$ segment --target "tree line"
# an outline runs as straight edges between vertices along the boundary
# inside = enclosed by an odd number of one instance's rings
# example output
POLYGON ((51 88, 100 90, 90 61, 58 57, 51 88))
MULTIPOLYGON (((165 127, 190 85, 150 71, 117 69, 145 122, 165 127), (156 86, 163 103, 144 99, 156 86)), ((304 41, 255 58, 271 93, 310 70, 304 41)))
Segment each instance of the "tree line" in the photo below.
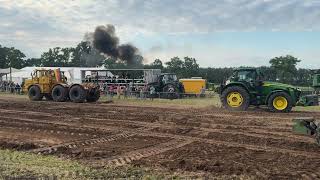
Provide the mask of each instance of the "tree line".
MULTIPOLYGON (((143 64, 143 59, 141 56, 137 56, 135 65, 129 65, 122 61, 102 55, 90 45, 90 43, 82 41, 75 47, 69 47, 63 48, 59 47, 51 48, 46 52, 42 53, 40 58, 26 58, 25 54, 19 50, 13 47, 5 47, 0 45, 0 68, 6 68, 11 67, 19 69, 29 66, 44 67, 92 67, 103 66, 110 69, 125 68, 135 68, 156 69, 160 69, 164 72, 171 72, 177 74, 178 78, 182 78, 201 77, 207 79, 208 82, 217 84, 223 82, 231 75, 234 68, 223 68, 207 67, 209 68, 200 67, 197 60, 191 57, 183 57, 185 58, 174 57, 164 63, 161 59, 156 59, 151 63, 147 64, 143 64)), ((265 79, 271 81, 275 81, 302 86, 308 86, 312 84, 312 76, 315 71, 310 69, 297 68, 297 64, 302 61, 290 55, 285 56, 281 56, 270 59, 269 62, 270 66, 263 66, 259 68, 264 75, 265 79)))

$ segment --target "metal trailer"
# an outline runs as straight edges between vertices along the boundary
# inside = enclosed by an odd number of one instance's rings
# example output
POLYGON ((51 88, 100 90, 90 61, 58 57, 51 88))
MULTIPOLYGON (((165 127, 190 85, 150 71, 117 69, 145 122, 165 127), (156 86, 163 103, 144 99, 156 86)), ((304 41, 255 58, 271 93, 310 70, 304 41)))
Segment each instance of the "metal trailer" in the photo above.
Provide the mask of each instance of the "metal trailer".
POLYGON ((87 82, 94 82, 100 85, 100 87, 102 91, 106 91, 107 90, 103 87, 107 87, 109 88, 113 86, 118 87, 119 85, 121 89, 128 87, 132 88, 131 91, 139 91, 143 88, 144 88, 149 84, 157 81, 159 77, 161 74, 161 70, 159 69, 109 69, 97 70, 83 69, 85 70, 81 70, 81 81, 82 83, 87 82))

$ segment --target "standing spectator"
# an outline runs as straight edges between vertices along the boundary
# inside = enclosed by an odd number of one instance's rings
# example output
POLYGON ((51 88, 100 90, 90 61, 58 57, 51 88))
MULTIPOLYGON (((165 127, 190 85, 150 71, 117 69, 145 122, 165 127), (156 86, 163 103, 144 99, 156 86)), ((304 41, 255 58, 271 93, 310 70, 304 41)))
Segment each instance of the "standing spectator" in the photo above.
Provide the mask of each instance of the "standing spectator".
POLYGON ((127 84, 124 88, 123 92, 124 94, 124 99, 127 99, 128 97, 128 88, 127 84))
POLYGON ((129 85, 128 90, 129 88, 129 96, 131 97, 132 96, 133 86, 133 82, 130 82, 129 85))
POLYGON ((10 82, 10 87, 9 85, 10 91, 12 94, 15 92, 15 84, 12 82, 10 82))
POLYGON ((114 85, 111 85, 109 89, 109 93, 112 100, 114 93, 114 85))
POLYGON ((116 93, 117 91, 117 98, 120 99, 121 93, 121 88, 119 84, 117 87, 116 93))
POLYGON ((0 89, 3 93, 4 89, 4 82, 2 80, 0 83, 0 89))
POLYGON ((18 82, 17 84, 16 82, 15 89, 16 94, 21 94, 21 87, 18 82))
POLYGON ((200 97, 205 97, 205 93, 206 89, 202 86, 200 93, 200 97))
POLYGON ((108 96, 108 86, 106 82, 103 84, 103 90, 106 96, 107 94, 108 96))
POLYGON ((21 94, 25 93, 23 91, 23 90, 25 82, 23 80, 20 86, 21 86, 21 94))
POLYGON ((144 99, 144 95, 143 88, 140 88, 140 94, 139 98, 142 99, 144 99))
POLYGON ((150 97, 152 101, 153 101, 155 94, 155 88, 156 87, 152 86, 150 88, 150 97))

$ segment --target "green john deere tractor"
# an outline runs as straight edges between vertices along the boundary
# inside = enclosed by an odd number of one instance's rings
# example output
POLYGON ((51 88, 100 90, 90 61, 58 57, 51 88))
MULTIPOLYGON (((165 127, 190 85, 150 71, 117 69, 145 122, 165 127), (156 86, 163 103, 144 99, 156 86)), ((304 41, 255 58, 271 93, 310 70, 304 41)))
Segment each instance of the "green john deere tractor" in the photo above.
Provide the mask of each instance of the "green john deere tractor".
POLYGON ((292 108, 296 105, 299 100, 301 93, 299 89, 294 87, 290 85, 280 83, 263 81, 263 75, 258 69, 254 68, 239 68, 234 71, 232 76, 228 79, 226 83, 219 88, 222 105, 226 108, 230 110, 239 111, 243 111, 247 110, 250 105, 260 106, 261 105, 266 105, 270 111, 275 112, 290 112, 292 108))

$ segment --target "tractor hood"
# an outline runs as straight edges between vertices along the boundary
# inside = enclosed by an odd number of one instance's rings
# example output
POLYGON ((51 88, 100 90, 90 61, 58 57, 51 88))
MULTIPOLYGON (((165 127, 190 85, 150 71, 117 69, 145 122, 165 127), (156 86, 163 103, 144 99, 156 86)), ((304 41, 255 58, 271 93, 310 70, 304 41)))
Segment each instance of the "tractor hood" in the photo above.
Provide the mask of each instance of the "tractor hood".
POLYGON ((297 88, 291 85, 287 84, 280 83, 274 82, 265 81, 264 83, 263 81, 263 86, 268 86, 284 89, 289 89, 287 88, 293 89, 297 89, 297 88))

